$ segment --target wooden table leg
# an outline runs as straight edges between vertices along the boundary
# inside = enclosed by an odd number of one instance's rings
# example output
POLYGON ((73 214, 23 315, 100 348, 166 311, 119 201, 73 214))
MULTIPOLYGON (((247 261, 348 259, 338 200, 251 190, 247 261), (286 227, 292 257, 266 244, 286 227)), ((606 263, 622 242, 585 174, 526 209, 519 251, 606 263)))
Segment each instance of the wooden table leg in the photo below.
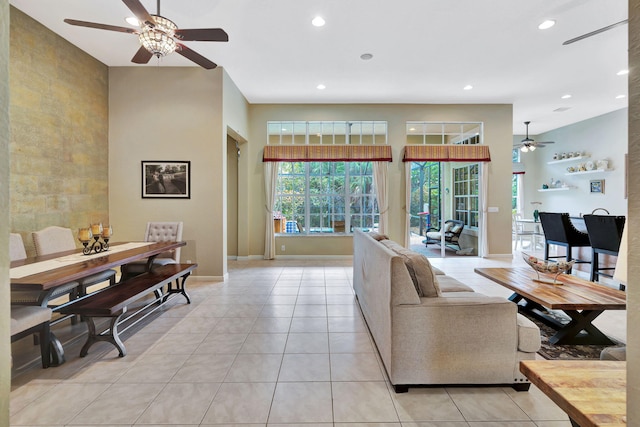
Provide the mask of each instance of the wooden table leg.
POLYGON ((567 310, 565 312, 572 320, 566 325, 560 329, 556 334, 549 338, 549 342, 553 344, 587 344, 610 345, 616 344, 597 328, 592 322, 596 318, 604 311, 602 310, 585 310, 581 311, 567 310), (579 334, 584 330, 586 334, 579 334))

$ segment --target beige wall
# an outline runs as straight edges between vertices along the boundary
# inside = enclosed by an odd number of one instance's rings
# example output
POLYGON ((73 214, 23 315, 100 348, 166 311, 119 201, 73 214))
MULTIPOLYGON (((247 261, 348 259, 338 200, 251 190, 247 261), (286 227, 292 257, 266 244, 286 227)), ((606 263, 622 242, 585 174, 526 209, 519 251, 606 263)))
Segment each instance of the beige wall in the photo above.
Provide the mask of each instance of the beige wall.
MULTIPOLYGON (((110 214, 116 240, 142 239, 147 221, 184 221, 183 239, 188 242, 181 255, 182 261, 199 262, 198 275, 222 278, 226 275, 227 263, 226 254, 227 126, 240 131, 246 127, 242 111, 243 98, 227 102, 223 119, 223 91, 233 83, 223 83, 224 72, 221 68, 210 70, 195 68, 124 67, 110 69, 110 101, 109 106, 110 128, 110 186, 113 190, 109 194, 110 214), (179 160, 191 162, 191 199, 141 199, 141 164, 142 160, 179 160)), ((233 98, 238 95, 230 90, 228 96, 233 98)))
POLYGON ((75 229, 95 221, 109 222, 108 195, 108 68, 101 63, 16 9, 11 7, 10 41, 11 59, 10 63, 11 117, 11 230, 22 234, 29 254, 34 254, 29 232, 51 225, 58 225, 75 229))
MULTIPOLYGON (((9 228, 10 214, 9 185, 0 185, 0 336, 0 387, 0 426, 9 426, 9 397, 11 380, 10 371, 10 350, 9 281, 9 228)), ((10 181, 9 148, 10 133, 9 118, 9 17, 9 5, 8 0, 0 0, 0 183, 6 183, 10 181)))
MULTIPOLYGON (((402 148, 406 143, 406 121, 475 121, 484 122, 484 140, 490 147, 492 160, 489 170, 489 206, 499 207, 499 212, 488 214, 489 256, 511 254, 511 194, 512 106, 508 105, 342 105, 269 105, 250 105, 249 185, 250 193, 249 221, 251 225, 250 254, 256 256, 264 254, 264 198, 262 163, 262 149, 266 142, 266 121, 293 120, 386 120, 388 124, 388 141, 392 145, 393 161, 389 167, 389 187, 390 191, 389 236, 398 241, 404 241, 404 187, 404 165, 402 161, 402 148)), ((291 237, 276 237, 276 252, 280 255, 352 255, 352 241, 350 237, 327 236, 291 237), (281 245, 285 245, 285 252, 281 251, 281 245)))

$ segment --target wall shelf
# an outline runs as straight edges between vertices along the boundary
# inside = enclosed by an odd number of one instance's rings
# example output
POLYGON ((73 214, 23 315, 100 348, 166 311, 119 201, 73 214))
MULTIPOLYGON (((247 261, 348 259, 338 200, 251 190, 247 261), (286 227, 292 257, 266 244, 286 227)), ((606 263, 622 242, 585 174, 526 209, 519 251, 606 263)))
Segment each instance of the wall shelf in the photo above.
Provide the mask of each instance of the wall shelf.
POLYGON ((593 169, 595 170, 585 171, 569 172, 565 173, 566 176, 573 175, 593 174, 598 173, 609 172, 613 170, 614 169, 593 169))
POLYGON ((573 189, 575 187, 559 187, 557 188, 539 189, 538 188, 538 192, 544 192, 561 191, 565 191, 573 189))
POLYGON ((583 156, 573 157, 562 159, 549 161, 546 163, 550 165, 553 164, 566 163, 590 158, 590 155, 581 155, 583 156))

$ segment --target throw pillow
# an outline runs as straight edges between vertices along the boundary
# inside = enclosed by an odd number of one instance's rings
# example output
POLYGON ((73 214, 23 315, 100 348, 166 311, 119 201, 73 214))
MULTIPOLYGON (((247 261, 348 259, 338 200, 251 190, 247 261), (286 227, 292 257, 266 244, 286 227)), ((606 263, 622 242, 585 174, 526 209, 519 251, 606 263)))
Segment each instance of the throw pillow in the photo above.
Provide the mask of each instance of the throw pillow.
POLYGON ((435 273, 428 259, 422 255, 405 248, 394 241, 388 240, 380 242, 400 256, 402 256, 408 271, 410 275, 417 293, 421 297, 436 297, 441 296, 441 292, 437 280, 435 273))
POLYGON ((459 232, 462 228, 462 226, 458 225, 456 225, 451 228, 451 233, 455 234, 459 232))
POLYGON ((378 241, 384 240, 388 240, 388 236, 372 231, 371 230, 368 234, 374 239, 378 241))

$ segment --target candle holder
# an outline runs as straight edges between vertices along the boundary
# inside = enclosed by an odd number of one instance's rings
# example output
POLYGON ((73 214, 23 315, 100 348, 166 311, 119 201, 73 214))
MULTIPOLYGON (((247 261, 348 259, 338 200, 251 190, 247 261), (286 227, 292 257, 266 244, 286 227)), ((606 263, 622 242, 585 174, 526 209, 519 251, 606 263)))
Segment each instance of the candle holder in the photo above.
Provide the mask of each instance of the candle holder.
POLYGON ((83 254, 88 255, 93 252, 98 253, 109 250, 109 240, 112 234, 112 227, 110 226, 103 227, 101 223, 99 224, 93 224, 89 227, 85 228, 80 228, 78 232, 78 239, 83 245, 83 254), (101 237, 103 241, 100 241, 101 237), (89 245, 90 241, 92 245, 89 245))

